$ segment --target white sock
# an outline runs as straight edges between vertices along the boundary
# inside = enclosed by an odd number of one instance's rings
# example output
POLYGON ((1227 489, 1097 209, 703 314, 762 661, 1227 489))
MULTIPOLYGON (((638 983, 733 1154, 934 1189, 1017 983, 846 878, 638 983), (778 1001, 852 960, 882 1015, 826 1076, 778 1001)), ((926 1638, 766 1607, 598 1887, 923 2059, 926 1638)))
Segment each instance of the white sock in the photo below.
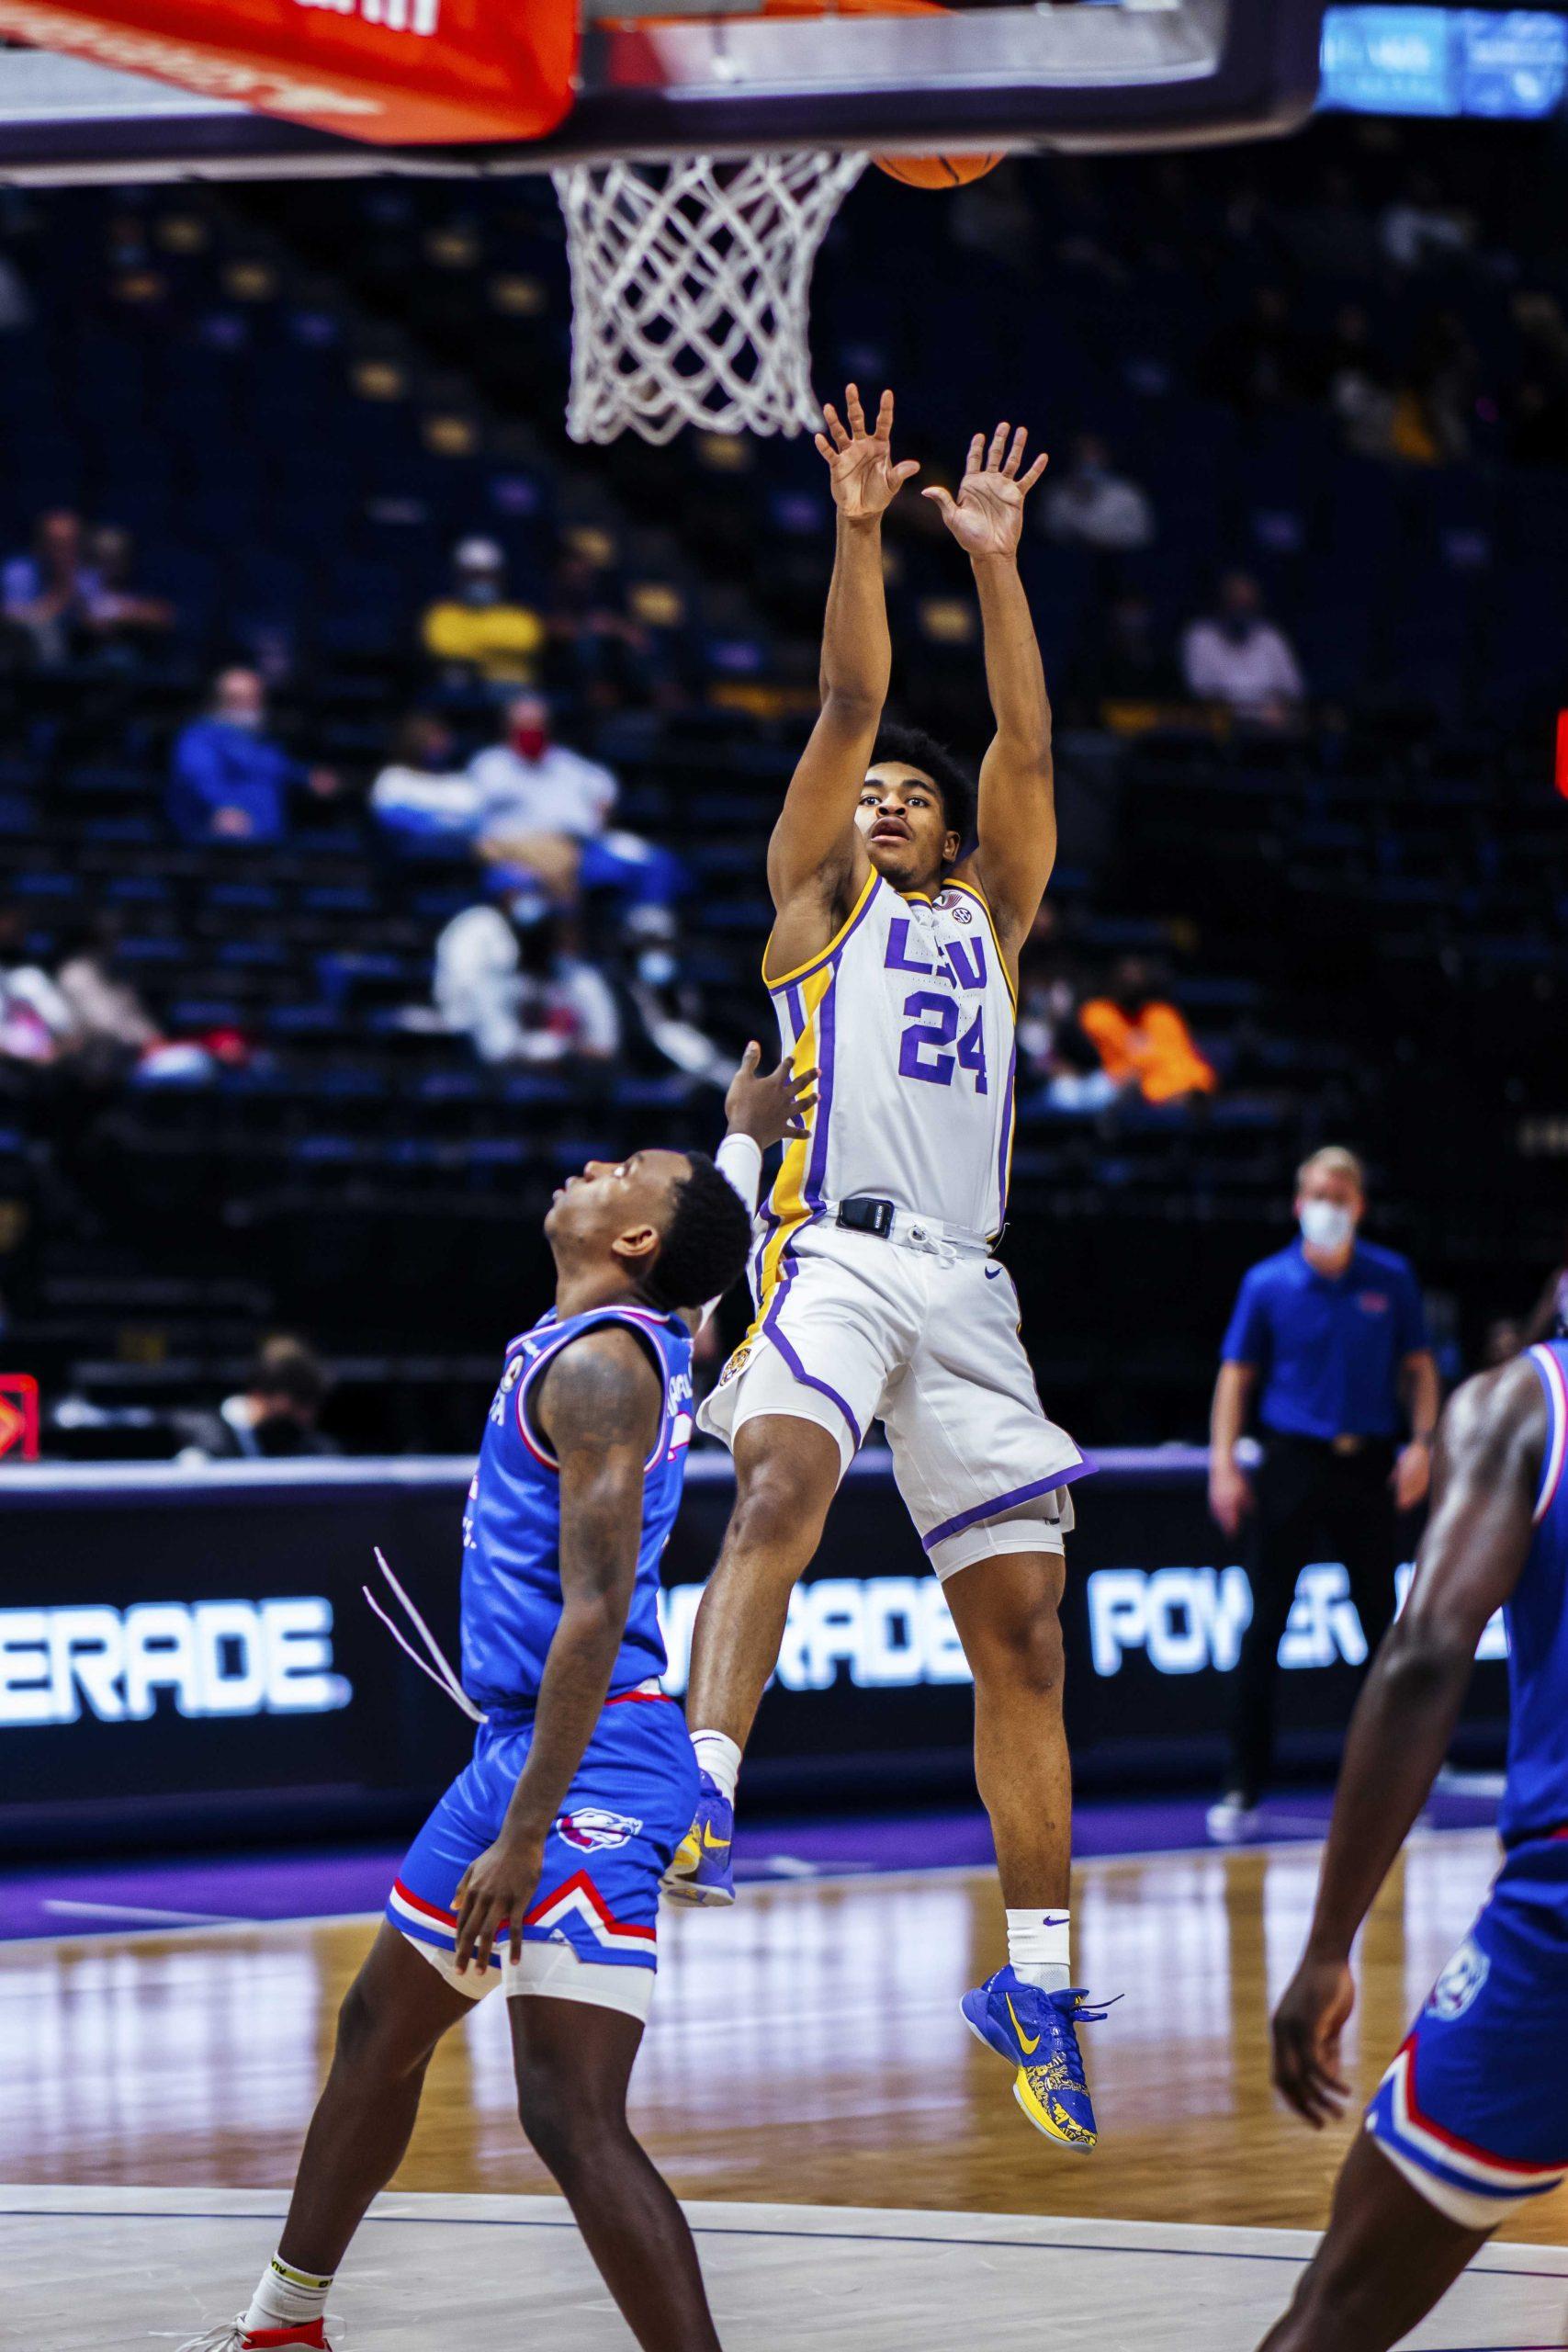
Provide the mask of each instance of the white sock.
POLYGON ((257 2287, 243 2324, 246 2333, 299 2327, 323 2318, 332 2278, 307 2273, 285 2263, 276 2253, 257 2287))
POLYGON ((701 1728, 692 1735, 692 1742, 700 1769, 707 1773, 728 1802, 734 1805, 742 1754, 740 1747, 733 1739, 720 1732, 701 1728))
POLYGON ((1070 1916, 1066 1906, 1058 1909, 1008 1909, 1006 1914, 1009 1959, 1017 1977, 1046 1992, 1068 1988, 1072 1981, 1069 1945, 1070 1916))

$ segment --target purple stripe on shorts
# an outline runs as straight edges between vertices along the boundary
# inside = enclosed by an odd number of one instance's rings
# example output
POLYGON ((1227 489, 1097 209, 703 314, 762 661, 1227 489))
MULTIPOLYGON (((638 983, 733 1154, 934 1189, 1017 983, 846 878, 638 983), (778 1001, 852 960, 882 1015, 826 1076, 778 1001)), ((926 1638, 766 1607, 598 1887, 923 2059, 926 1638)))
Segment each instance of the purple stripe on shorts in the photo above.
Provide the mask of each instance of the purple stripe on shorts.
POLYGON ((782 1277, 763 1321, 763 1333, 770 1338, 796 1380, 828 1397, 840 1412, 851 1432, 857 1453, 863 1442, 863 1436, 858 1421, 842 1396, 826 1381, 808 1372, 779 1327, 778 1318, 794 1277, 795 1265, 788 1261, 786 1246, 786 1261, 782 1277))
POLYGON ((938 1525, 921 1539, 922 1548, 929 1554, 937 1544, 1001 1512, 1093 1473, 1097 1465, 1087 1456, 1077 1464, 991 1498, 938 1525))

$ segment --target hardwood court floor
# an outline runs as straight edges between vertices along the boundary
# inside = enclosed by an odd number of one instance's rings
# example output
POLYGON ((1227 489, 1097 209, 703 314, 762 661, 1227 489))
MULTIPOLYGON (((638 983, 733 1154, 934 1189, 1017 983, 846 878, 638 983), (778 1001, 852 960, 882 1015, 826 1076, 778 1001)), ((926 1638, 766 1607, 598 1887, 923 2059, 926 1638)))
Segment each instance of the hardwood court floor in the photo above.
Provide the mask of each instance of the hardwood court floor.
MULTIPOLYGON (((1002 2064, 975 2044, 956 2014, 957 1996, 1003 1958, 1000 1905, 989 1876, 972 1871, 747 1890, 733 1914, 664 1914, 660 1988, 637 2079, 637 2127, 680 2194, 689 2199, 976 2214, 1078 2216, 1147 2223, 1317 2229, 1351 2125, 1315 2136, 1278 2109, 1266 2079, 1269 2000, 1295 1963, 1312 1896, 1317 1851, 1298 1848, 1088 1862, 1074 1888, 1078 1973, 1097 1994, 1126 1993, 1106 2023, 1084 2030, 1103 2139, 1089 2159, 1054 2151, 1021 2122, 1002 2064)), ((368 1940, 368 1924, 354 1920, 0 1947, 0 2083, 5 2084, 2 2173, 14 2183, 285 2188, 329 2051, 335 2007, 368 1940)), ((1416 1840, 1369 1923, 1353 2066, 1368 2090, 1470 1919, 1495 1863, 1491 1837, 1465 1832, 1416 1840)), ((505 2025, 497 1996, 439 2052, 399 2190, 444 2193, 543 2191, 548 2185, 515 2123, 505 2025)), ((1506 2226, 1502 2239, 1568 2245, 1568 2195, 1559 2192, 1506 2226)))

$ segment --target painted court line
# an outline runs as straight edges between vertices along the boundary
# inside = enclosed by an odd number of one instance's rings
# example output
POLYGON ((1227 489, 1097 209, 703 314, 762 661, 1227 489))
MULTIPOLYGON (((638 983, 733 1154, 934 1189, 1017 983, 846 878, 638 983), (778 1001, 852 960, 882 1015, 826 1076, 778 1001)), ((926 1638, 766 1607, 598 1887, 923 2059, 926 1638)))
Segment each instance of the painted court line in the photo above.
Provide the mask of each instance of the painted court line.
MULTIPOLYGON (((986 2233, 870 2231, 835 2228, 793 2229, 762 2222, 703 2222, 700 2205, 684 2207, 694 2236, 872 2245, 953 2246, 992 2250, 1110 2255, 1147 2258, 1305 2265, 1311 2252, 1174 2245, 1154 2246, 1078 2238, 998 2237, 986 2233)), ((183 2222, 202 2223, 281 2222, 288 2211, 162 2210, 127 2204, 122 2207, 0 2205, 0 2220, 183 2222)), ((575 2232, 577 2223, 569 2216, 492 2216, 446 2212, 378 2213, 372 2209, 360 2226, 465 2228, 575 2232)), ((1471 2266, 1480 2276, 1568 2281, 1568 2270, 1537 2268, 1492 2261, 1471 2266)), ((1453 2347, 1451 2352, 1561 2352, 1561 2346, 1453 2347)), ((949 2215, 952 2220, 991 2218, 949 2215)), ((1245 2234, 1286 2234, 1258 2231, 1245 2234)), ((1170 2224, 1172 2233, 1186 2225, 1170 2224)))

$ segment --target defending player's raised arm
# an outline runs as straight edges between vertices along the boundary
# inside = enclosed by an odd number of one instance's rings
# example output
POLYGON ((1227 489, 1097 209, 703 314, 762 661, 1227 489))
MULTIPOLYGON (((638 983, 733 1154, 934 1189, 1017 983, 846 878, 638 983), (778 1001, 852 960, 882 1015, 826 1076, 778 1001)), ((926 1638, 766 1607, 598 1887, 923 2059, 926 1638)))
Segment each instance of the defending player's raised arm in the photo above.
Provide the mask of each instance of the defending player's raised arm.
POLYGON ((521 1959, 524 1909, 538 1881, 543 1846, 567 1796, 605 1702, 631 1602, 641 1537, 645 1462, 660 1424, 663 1400, 660 1378, 645 1348, 626 1326, 594 1329, 565 1349, 544 1374, 536 1411, 560 1468, 559 1567, 564 1606, 544 1667, 529 1752, 499 1838, 466 1872, 456 1896, 457 1967, 487 1966, 499 1927, 508 1921, 513 1961, 521 1959))
POLYGON ((1348 1958, 1354 1939, 1435 1781, 1460 1714, 1482 1634, 1494 1612, 1510 1597, 1529 1553, 1547 1423, 1544 1396, 1529 1360, 1518 1360, 1456 1391, 1440 1425, 1433 1480, 1433 1505, 1410 1596, 1382 1645, 1351 1719, 1305 1956, 1274 2020, 1275 2082, 1289 2102, 1314 2126, 1332 2119, 1349 2094, 1338 2067, 1338 2037, 1354 2001, 1348 1958))
POLYGON ((1033 922, 1055 863, 1056 845, 1051 712, 1039 646, 1017 561, 1025 499, 1048 464, 1043 454, 1021 472, 1028 434, 1021 426, 1012 435, 1005 423, 998 426, 988 445, 980 434, 973 438, 957 499, 939 488, 922 493, 939 506, 948 528, 971 558, 981 607, 987 679, 997 731, 979 771, 976 875, 1010 953, 1016 956, 1033 922))
POLYGON ((854 826, 854 812, 889 688, 891 656, 882 560, 881 519, 905 481, 919 469, 914 461, 893 462, 890 442, 894 408, 892 393, 884 391, 874 427, 868 430, 858 390, 852 384, 846 390, 844 419, 830 405, 825 408, 826 432, 817 435, 817 447, 828 463, 836 511, 836 550, 822 644, 819 716, 793 778, 768 850, 768 880, 775 907, 781 913, 804 895, 830 903, 864 872, 866 857, 854 826))

